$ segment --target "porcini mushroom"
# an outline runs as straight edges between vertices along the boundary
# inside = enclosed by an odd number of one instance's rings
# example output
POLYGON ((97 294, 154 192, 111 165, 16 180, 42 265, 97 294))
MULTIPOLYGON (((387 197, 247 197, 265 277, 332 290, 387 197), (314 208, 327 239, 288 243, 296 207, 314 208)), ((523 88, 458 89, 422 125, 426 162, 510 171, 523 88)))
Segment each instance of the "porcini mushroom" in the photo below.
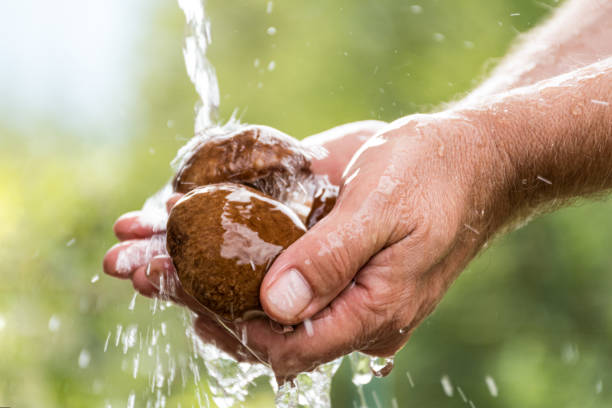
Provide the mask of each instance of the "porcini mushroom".
POLYGON ((261 309, 259 301, 259 287, 268 268, 279 253, 295 241, 306 231, 306 227, 290 208, 266 195, 249 187, 230 183, 222 183, 196 188, 180 199, 171 211, 167 226, 167 247, 183 289, 211 311, 229 320, 239 319, 248 311, 261 309))

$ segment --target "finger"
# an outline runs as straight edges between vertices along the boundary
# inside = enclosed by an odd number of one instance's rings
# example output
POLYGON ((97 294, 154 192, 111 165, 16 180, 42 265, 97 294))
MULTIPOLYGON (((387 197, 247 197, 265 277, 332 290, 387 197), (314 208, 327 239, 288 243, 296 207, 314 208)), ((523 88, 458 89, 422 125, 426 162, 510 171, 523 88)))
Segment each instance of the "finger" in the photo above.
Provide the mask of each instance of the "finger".
POLYGON ((177 193, 173 193, 166 202, 166 209, 168 213, 169 213, 176 204, 184 195, 185 194, 177 193))
POLYGON ((384 316, 372 313, 369 304, 370 295, 365 287, 355 285, 348 288, 323 311, 299 326, 292 332, 284 334, 277 334, 263 321, 246 322, 247 332, 247 343, 251 349, 261 352, 262 356, 268 361, 275 373, 279 382, 283 382, 292 378, 300 372, 309 371, 322 364, 333 360, 355 350, 367 347, 368 341, 376 333, 380 333, 380 325, 384 320, 384 316))
POLYGON ((194 322, 194 326, 196 333, 205 343, 209 343, 214 345, 231 356, 239 362, 260 362, 234 335, 229 332, 212 318, 204 315, 199 315, 194 322))
POLYGON ((153 227, 142 221, 142 211, 133 211, 122 215, 118 218, 113 227, 114 233, 120 241, 148 238, 154 234, 153 227))
POLYGON ((111 276, 126 279, 130 277, 136 269, 147 264, 152 257, 166 253, 165 244, 165 235, 157 234, 159 235, 153 235, 150 239, 132 240, 125 241, 114 246, 106 253, 103 262, 103 268, 105 273, 111 276))
POLYGON ((362 144, 387 124, 386 122, 372 120, 368 120, 341 125, 304 139, 302 143, 324 146, 331 154, 322 159, 313 159, 311 165, 311 170, 316 174, 327 174, 331 182, 336 185, 340 184, 343 171, 353 155, 362 144))
POLYGON ((263 280, 260 291, 260 297, 264 311, 273 319, 285 324, 294 324, 312 316, 331 302, 350 282, 361 267, 377 252, 382 248, 386 240, 383 220, 373 217, 367 206, 362 208, 354 207, 354 203, 361 204, 363 200, 356 200, 342 196, 333 211, 277 257, 263 280))
POLYGON ((151 283, 146 276, 146 266, 141 266, 134 271, 132 278, 132 282, 134 289, 142 295, 151 298, 159 296, 159 290, 154 286, 151 283))

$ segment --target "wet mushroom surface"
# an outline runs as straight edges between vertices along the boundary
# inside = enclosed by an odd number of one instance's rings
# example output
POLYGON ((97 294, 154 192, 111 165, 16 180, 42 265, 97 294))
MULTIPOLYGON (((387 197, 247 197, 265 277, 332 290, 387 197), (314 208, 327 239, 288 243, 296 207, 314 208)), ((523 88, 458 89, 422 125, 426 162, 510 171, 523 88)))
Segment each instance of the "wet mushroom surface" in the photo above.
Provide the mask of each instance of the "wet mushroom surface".
POLYGON ((232 183, 223 183, 201 187, 193 190, 176 203, 170 214, 167 227, 167 248, 175 266, 181 284, 185 290, 209 310, 229 320, 241 319, 247 311, 262 309, 259 302, 259 287, 268 268, 279 253, 299 238, 307 229, 291 209, 279 202, 252 188, 232 183))

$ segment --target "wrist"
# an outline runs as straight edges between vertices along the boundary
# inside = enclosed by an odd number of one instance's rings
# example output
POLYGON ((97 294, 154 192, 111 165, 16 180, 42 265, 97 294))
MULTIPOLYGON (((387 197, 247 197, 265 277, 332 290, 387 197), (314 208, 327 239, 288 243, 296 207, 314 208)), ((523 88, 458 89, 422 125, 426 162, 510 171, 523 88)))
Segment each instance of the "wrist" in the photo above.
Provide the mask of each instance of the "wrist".
POLYGON ((492 177, 483 177, 489 181, 486 187, 493 190, 491 197, 498 202, 494 206, 499 214, 497 218, 504 224, 519 224, 539 213, 557 208, 575 198, 603 191, 612 188, 612 167, 609 162, 612 154, 612 112, 609 108, 612 82, 612 58, 561 76, 504 94, 483 99, 477 104, 470 106, 463 105, 457 113, 465 117, 474 124, 490 148, 489 154, 497 162, 489 163, 489 170, 493 172, 492 177))

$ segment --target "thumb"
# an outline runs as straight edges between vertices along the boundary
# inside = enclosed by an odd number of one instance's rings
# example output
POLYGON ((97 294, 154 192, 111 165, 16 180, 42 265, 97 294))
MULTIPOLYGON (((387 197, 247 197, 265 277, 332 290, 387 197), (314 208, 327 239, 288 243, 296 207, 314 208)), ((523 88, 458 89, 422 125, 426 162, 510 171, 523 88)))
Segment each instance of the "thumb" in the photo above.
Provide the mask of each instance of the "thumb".
POLYGON ((364 217, 359 210, 355 211, 350 204, 343 204, 349 201, 340 199, 332 211, 322 220, 278 256, 263 280, 260 291, 260 298, 264 311, 273 319, 284 324, 294 324, 310 317, 327 306, 351 281, 362 266, 384 246, 384 239, 380 239, 381 235, 377 220, 370 215, 364 217))

